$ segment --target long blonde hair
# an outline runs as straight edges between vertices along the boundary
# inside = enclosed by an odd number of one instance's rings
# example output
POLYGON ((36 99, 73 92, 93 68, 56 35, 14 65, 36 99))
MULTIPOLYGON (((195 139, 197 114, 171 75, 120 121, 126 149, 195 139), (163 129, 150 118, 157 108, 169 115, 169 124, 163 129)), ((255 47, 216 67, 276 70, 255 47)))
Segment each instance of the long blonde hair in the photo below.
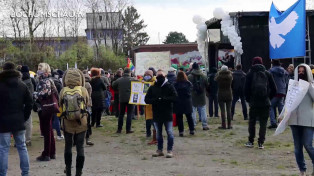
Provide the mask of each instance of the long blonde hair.
POLYGON ((43 71, 45 73, 51 74, 51 69, 49 65, 50 64, 45 63, 41 63, 38 65, 38 69, 43 71))

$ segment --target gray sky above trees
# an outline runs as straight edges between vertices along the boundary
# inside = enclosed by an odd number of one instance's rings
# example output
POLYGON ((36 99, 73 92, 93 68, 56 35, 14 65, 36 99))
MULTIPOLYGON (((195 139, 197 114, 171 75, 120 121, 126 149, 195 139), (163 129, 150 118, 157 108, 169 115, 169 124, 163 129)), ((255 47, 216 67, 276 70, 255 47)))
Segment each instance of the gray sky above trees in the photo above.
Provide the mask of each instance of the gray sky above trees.
MULTIPOLYGON (((171 31, 176 31, 181 32, 186 35, 187 39, 190 41, 195 41, 197 32, 195 26, 192 21, 193 15, 200 15, 206 19, 209 19, 213 17, 213 10, 218 7, 222 7, 225 11, 268 11, 270 7, 272 0, 130 0, 130 5, 134 5, 138 12, 147 25, 146 31, 150 37, 148 44, 155 44, 164 41, 167 35, 171 31)), ((54 10, 60 8, 65 8, 63 3, 66 1, 71 2, 79 2, 77 3, 68 3, 70 4, 68 9, 76 10, 84 13, 92 11, 85 5, 89 2, 97 0, 50 0, 51 4, 50 10, 54 10)), ((9 9, 2 5, 6 1, 13 1, 11 0, 0 0, 0 36, 2 36, 3 30, 9 37, 12 33, 7 26, 11 25, 8 17, 10 13, 9 9)), ((285 10, 298 0, 274 0, 274 2, 280 10, 285 10)), ((86 19, 81 20, 79 30, 79 35, 85 35, 86 19)), ((56 26, 55 28, 56 19, 52 19, 50 24, 55 27, 49 28, 50 35, 56 35, 56 26)), ((36 36, 42 36, 42 28, 40 28, 35 32, 36 36)), ((314 0, 307 0, 308 4, 314 0)), ((66 28, 72 28, 69 24, 66 28)), ((63 35, 61 31, 59 35, 63 35)), ((101 1, 105 0, 98 0, 101 1)))

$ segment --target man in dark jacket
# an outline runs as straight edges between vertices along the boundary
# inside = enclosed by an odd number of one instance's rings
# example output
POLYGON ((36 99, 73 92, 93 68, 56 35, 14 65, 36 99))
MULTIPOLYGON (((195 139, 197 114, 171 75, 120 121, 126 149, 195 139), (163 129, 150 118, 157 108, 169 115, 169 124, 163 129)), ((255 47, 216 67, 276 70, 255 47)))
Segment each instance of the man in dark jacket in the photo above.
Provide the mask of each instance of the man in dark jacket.
POLYGON ((280 114, 283 108, 284 104, 284 98, 286 94, 289 78, 287 71, 282 67, 279 60, 272 60, 272 67, 269 71, 272 75, 273 77, 277 88, 277 92, 274 98, 271 99, 270 118, 271 125, 267 128, 270 128, 268 129, 277 128, 276 111, 276 107, 278 107, 278 113, 280 114))
POLYGON ((246 99, 249 104, 250 108, 249 117, 249 127, 248 129, 249 133, 248 142, 244 145, 251 148, 254 147, 255 130, 256 122, 257 118, 259 118, 260 126, 258 144, 259 150, 264 148, 263 144, 265 140, 266 129, 270 106, 270 101, 275 95, 277 90, 274 80, 272 76, 265 68, 262 61, 262 57, 254 57, 252 67, 248 73, 246 77, 245 86, 244 91, 245 89, 245 95, 246 99))
POLYGON ((131 72, 129 68, 125 68, 124 71, 124 73, 122 77, 115 81, 114 81, 112 86, 114 90, 118 90, 119 92, 120 111, 119 115, 118 124, 118 128, 117 133, 121 133, 123 125, 123 120, 126 108, 127 108, 127 112, 126 129, 126 134, 133 133, 131 130, 132 114, 134 109, 134 105, 130 104, 129 103, 130 96, 131 92, 131 81, 136 81, 136 79, 130 76, 131 72))
POLYGON ((31 94, 27 87, 20 79, 20 73, 15 70, 15 65, 9 62, 4 64, 3 68, 3 72, 0 73, 0 96, 1 94, 0 103, 0 156, 0 175, 6 175, 7 170, 8 166, 8 156, 10 147, 11 135, 12 133, 14 138, 17 150, 18 150, 20 159, 20 167, 22 171, 22 175, 29 175, 29 159, 27 150, 25 142, 25 128, 24 124, 30 116, 33 102, 31 94))
POLYGON ((176 69, 172 67, 170 67, 168 71, 167 78, 169 83, 173 85, 175 84, 173 83, 175 83, 177 78, 176 75, 176 69))
POLYGON ((153 119, 154 123, 157 133, 158 149, 154 155, 153 153, 153 157, 164 156, 163 149, 163 145, 162 126, 164 125, 168 136, 168 140, 167 153, 166 158, 172 158, 173 156, 172 152, 174 140, 173 130, 172 126, 173 126, 172 120, 173 108, 173 104, 176 100, 177 94, 174 87, 167 80, 162 70, 158 70, 156 80, 158 81, 154 85, 149 88, 147 93, 145 97, 145 102, 148 104, 152 104, 153 115, 153 119))
POLYGON ((207 91, 209 100, 209 114, 212 118, 215 113, 215 117, 219 117, 218 112, 218 85, 217 81, 215 81, 216 74, 217 72, 217 68, 214 67, 210 69, 210 73, 208 78, 209 88, 207 91), (213 107, 214 105, 214 109, 213 107))
POLYGON ((240 64, 236 66, 236 71, 234 71, 232 75, 233 77, 232 85, 233 97, 231 112, 232 114, 232 121, 234 115, 236 102, 240 99, 242 105, 242 109, 244 120, 248 120, 247 107, 244 94, 244 87, 246 74, 242 71, 242 64, 241 66, 240 64))
MULTIPOLYGON (((32 96, 36 87, 35 81, 34 79, 30 77, 29 70, 28 66, 22 66, 20 72, 21 70, 22 76, 22 80, 26 85, 27 87, 30 92, 32 96)), ((26 144, 27 146, 31 146, 32 128, 32 116, 30 115, 29 119, 25 122, 25 126, 26 130, 25 135, 26 144)))
POLYGON ((209 130, 208 123, 207 125, 206 105, 206 90, 208 86, 207 78, 202 72, 199 67, 200 66, 196 63, 193 63, 192 67, 193 71, 191 73, 188 77, 189 81, 191 82, 193 86, 192 97, 193 111, 192 115, 194 122, 195 126, 196 124, 196 113, 198 112, 200 119, 202 122, 203 130, 209 130))

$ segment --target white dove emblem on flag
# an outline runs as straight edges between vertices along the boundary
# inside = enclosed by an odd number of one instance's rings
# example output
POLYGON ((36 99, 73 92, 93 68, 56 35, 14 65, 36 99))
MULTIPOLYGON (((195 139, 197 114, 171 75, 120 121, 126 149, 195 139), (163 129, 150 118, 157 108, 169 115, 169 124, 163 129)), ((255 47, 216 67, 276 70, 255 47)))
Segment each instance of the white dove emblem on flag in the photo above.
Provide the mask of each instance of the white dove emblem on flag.
POLYGON ((273 16, 270 20, 269 25, 270 39, 270 43, 271 45, 274 49, 279 48, 284 44, 285 40, 282 36, 283 36, 287 35, 296 25, 298 17, 299 18, 298 14, 294 11, 292 11, 281 23, 277 24, 275 19, 273 16))

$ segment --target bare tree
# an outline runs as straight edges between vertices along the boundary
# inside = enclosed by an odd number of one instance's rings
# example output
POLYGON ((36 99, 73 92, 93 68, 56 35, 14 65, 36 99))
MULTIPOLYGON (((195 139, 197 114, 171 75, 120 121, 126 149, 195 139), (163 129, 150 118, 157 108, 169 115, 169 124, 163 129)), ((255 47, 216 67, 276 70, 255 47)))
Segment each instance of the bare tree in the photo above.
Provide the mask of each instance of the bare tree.
POLYGON ((31 43, 33 43, 34 39, 34 34, 35 32, 38 28, 44 21, 44 19, 40 18, 36 18, 36 15, 42 11, 45 6, 46 2, 43 0, 18 0, 22 11, 25 15, 27 19, 28 28, 30 40, 31 43))

